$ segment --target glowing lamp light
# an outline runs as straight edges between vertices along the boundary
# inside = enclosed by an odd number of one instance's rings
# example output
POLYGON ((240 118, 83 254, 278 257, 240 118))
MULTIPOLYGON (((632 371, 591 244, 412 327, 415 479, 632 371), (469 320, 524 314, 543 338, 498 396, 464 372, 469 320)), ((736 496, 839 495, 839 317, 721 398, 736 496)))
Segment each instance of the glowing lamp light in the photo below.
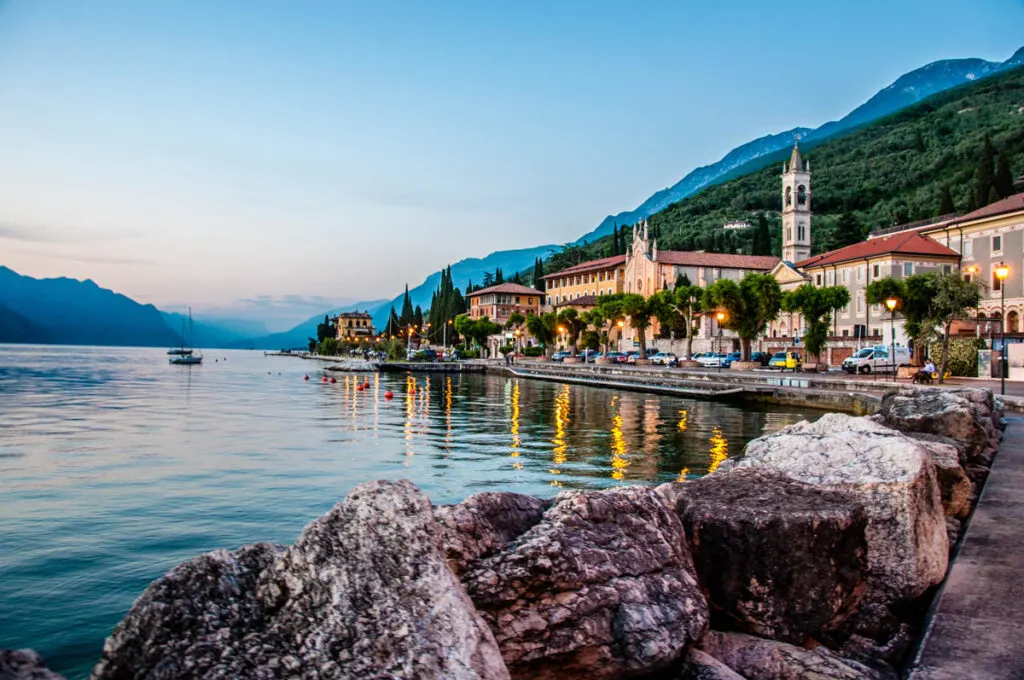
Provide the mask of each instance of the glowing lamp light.
POLYGON ((618 320, 617 324, 620 329, 624 327, 624 321, 620 319, 621 320, 618 320))
POLYGON ((894 298, 890 298, 885 301, 886 306, 890 312, 893 312, 897 305, 898 301, 894 298))
POLYGON ((722 323, 725 319, 725 313, 721 311, 717 312, 716 317, 719 323, 722 323))
POLYGON ((1001 264, 995 268, 995 274, 998 280, 1003 281, 1009 277, 1010 269, 1006 264, 1001 264))

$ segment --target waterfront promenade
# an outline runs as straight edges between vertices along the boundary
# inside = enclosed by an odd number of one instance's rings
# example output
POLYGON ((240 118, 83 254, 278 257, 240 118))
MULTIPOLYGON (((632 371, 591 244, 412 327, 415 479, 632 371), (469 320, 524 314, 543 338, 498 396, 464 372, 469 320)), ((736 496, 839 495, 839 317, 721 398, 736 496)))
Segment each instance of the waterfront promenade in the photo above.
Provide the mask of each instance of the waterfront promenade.
POLYGON ((1000 450, 967 528, 966 535, 936 602, 931 620, 911 669, 909 680, 950 680, 968 678, 976 680, 1010 680, 1024 677, 1024 651, 1020 643, 1020 631, 1024 626, 1024 512, 1024 418, 1012 417, 1009 421, 1000 450))

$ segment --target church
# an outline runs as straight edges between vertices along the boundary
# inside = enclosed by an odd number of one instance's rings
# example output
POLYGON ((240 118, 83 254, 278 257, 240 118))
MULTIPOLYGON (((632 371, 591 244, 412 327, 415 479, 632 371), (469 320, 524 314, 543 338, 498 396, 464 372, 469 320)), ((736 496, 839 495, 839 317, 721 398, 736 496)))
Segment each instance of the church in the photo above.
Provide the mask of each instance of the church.
MULTIPOLYGON (((833 338, 870 343, 889 341, 890 314, 878 305, 867 305, 865 296, 868 284, 879 278, 891 277, 899 279, 917 273, 959 271, 959 253, 911 228, 812 256, 812 200, 810 164, 802 158, 798 144, 794 146, 789 162, 782 169, 782 258, 771 271, 785 293, 804 284, 819 286, 843 286, 849 290, 850 304, 833 315, 833 338)), ((768 328, 768 337, 774 340, 799 340, 806 328, 800 315, 783 312, 768 328)), ((897 342, 906 343, 901 324, 897 323, 897 342)))

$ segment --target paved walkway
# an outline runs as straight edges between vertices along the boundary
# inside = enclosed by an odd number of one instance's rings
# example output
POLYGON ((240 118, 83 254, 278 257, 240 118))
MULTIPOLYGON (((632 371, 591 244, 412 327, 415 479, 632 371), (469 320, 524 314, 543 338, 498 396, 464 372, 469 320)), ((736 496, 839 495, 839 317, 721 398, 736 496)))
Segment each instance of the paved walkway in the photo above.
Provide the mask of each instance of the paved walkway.
POLYGON ((1024 418, 1010 418, 1001 447, 968 527, 965 539, 940 594, 934 614, 909 676, 910 680, 987 680, 1024 678, 1024 492, 1024 418))

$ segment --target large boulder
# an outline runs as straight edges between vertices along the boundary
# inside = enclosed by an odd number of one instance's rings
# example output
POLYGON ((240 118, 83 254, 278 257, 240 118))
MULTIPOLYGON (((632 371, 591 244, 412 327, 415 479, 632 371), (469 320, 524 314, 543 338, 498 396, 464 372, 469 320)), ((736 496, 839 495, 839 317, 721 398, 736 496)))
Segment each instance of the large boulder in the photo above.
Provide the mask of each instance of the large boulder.
POLYGON ((262 678, 505 678, 509 677, 491 632, 448 567, 441 549, 441 534, 428 499, 408 481, 364 483, 327 514, 307 526, 293 547, 249 546, 234 553, 219 551, 184 564, 149 586, 108 640, 92 678, 262 678))
POLYGON ((801 645, 808 636, 836 626, 851 612, 865 590, 867 566, 865 534, 868 520, 864 508, 849 494, 792 480, 781 472, 767 468, 742 468, 726 474, 715 474, 691 482, 666 484, 657 489, 667 498, 682 520, 700 582, 706 588, 716 624, 801 645))
POLYGON ((824 647, 806 649, 778 641, 760 638, 740 633, 710 631, 701 642, 700 649, 721 662, 748 680, 898 680, 896 673, 882 664, 867 665, 858 661, 842 657, 824 647))
POLYGON ((974 454, 981 451, 999 439, 1001 415, 990 390, 976 389, 947 390, 943 389, 926 389, 909 394, 889 394, 884 397, 879 414, 888 425, 897 429, 939 435, 967 443, 974 454))
POLYGON ((678 676, 677 680, 747 680, 737 673, 722 662, 703 651, 693 648, 688 651, 682 671, 678 676))
POLYGON ((868 582, 874 596, 887 601, 915 598, 943 579, 948 562, 948 542, 940 492, 930 454, 924 444, 871 420, 832 412, 813 423, 804 421, 749 442, 739 467, 767 467, 781 471, 792 479, 853 495, 868 513, 867 537, 868 582))
POLYGON ((698 584, 680 520, 654 490, 641 487, 628 487, 596 492, 569 491, 559 494, 538 523, 500 550, 469 565, 461 577, 475 605, 491 625, 513 678, 629 678, 656 671, 681 658, 687 648, 702 636, 708 625, 708 607, 698 584))
POLYGON ((64 680, 63 676, 57 674, 49 670, 40 656, 33 650, 28 649, 14 650, 0 649, 0 680, 64 680))
POLYGON ((459 504, 435 507, 435 517, 441 527, 443 548, 450 567, 456 574, 460 574, 472 563, 502 548, 540 521, 550 502, 533 496, 507 492, 485 492, 469 496, 459 504))

